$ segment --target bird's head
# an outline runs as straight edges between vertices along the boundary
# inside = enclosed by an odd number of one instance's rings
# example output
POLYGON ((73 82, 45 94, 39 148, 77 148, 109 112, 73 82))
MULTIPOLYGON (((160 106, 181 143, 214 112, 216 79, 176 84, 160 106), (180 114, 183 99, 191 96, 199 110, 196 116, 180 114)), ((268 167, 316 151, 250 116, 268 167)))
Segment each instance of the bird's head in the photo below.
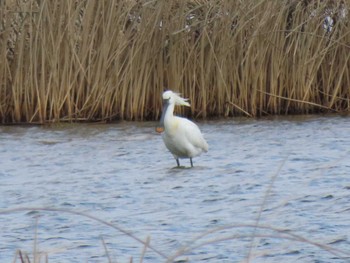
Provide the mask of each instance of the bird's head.
POLYGON ((161 134, 164 130, 164 122, 165 114, 167 111, 170 105, 175 105, 186 106, 190 107, 190 105, 187 101, 189 100, 184 98, 183 98, 177 93, 175 93, 169 90, 168 90, 164 92, 162 96, 163 100, 163 108, 162 115, 161 117, 159 126, 156 127, 156 131, 161 134))

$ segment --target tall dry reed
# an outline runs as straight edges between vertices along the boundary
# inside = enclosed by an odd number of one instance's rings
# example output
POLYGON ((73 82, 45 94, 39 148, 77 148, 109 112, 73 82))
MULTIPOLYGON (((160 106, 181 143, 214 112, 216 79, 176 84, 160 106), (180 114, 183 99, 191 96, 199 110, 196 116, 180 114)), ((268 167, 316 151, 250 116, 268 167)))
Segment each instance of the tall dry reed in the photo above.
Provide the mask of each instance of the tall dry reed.
POLYGON ((350 35, 349 14, 350 0, 335 1, 325 0, 247 0, 243 1, 229 0, 163 0, 147 1, 95 0, 91 1, 7 0, 0 2, 0 58, 0 119, 1 123, 110 120, 119 119, 133 120, 158 119, 161 109, 161 93, 166 88, 178 91, 191 99, 191 110, 185 113, 197 117, 242 115, 257 116, 268 114, 308 113, 324 111, 350 111, 350 35))

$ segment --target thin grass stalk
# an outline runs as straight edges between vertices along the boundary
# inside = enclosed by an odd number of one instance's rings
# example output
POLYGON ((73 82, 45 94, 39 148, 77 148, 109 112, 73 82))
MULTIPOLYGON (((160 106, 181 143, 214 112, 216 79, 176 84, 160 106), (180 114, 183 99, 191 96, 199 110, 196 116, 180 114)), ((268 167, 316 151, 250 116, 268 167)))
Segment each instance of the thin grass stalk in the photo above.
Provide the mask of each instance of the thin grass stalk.
POLYGON ((142 250, 141 256, 140 259, 140 263, 142 263, 144 259, 147 249, 148 245, 149 247, 150 241, 151 240, 149 236, 148 236, 145 242, 145 244, 142 250))
POLYGON ((106 256, 108 260, 108 263, 112 263, 113 262, 109 253, 107 246, 103 237, 101 235, 100 239, 101 237, 101 240, 103 247, 105 251, 106 256))
POLYGON ((258 227, 259 227, 263 211, 266 207, 268 198, 273 188, 274 184, 276 180, 287 160, 287 158, 284 159, 284 160, 279 166, 277 170, 273 175, 271 179, 264 195, 263 198, 262 202, 259 209, 257 218, 256 219, 255 226, 253 229, 252 237, 249 246, 247 256, 247 262, 251 262, 250 261, 255 243, 258 227))
POLYGON ((28 207, 24 208, 16 208, 12 209, 0 210, 0 215, 2 214, 6 214, 23 211, 36 211, 59 212, 66 213, 83 217, 99 223, 101 224, 109 227, 116 230, 121 233, 124 234, 137 242, 146 246, 151 250, 157 254, 159 256, 164 259, 167 259, 167 255, 166 255, 162 252, 154 247, 150 244, 137 237, 129 231, 126 230, 122 228, 115 224, 113 224, 95 216, 82 212, 71 210, 64 209, 60 208, 38 207, 28 207))
POLYGON ((329 245, 323 244, 304 237, 300 235, 293 233, 288 230, 270 226, 263 225, 249 224, 238 224, 234 225, 230 225, 218 227, 207 231, 190 240, 186 244, 181 247, 170 256, 168 258, 166 262, 173 262, 179 257, 185 255, 190 252, 196 249, 203 247, 207 245, 225 241, 240 239, 247 239, 252 240, 256 238, 268 238, 285 240, 289 240, 294 242, 298 242, 310 245, 326 251, 341 259, 347 259, 350 255, 348 251, 341 249, 335 248, 329 245), (227 230, 241 229, 242 228, 253 229, 264 231, 264 233, 242 234, 235 234, 221 235, 220 232, 227 230), (210 238, 211 235, 214 235, 214 238, 210 238))

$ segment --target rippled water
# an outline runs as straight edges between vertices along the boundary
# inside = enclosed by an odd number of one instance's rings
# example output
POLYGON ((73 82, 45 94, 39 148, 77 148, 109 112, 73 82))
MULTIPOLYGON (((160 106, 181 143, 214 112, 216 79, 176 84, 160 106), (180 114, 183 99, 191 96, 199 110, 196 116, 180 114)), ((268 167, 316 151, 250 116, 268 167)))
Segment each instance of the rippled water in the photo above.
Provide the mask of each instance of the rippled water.
MULTIPOLYGON (((154 132, 155 123, 134 123, 58 125, 47 127, 0 126, 0 262, 12 262, 17 249, 32 253, 35 238, 37 242, 37 250, 48 254, 49 262, 108 262, 103 242, 113 262, 128 262, 131 255, 137 263, 142 253, 143 245, 123 233, 90 218, 72 213, 82 212, 113 224, 143 240, 150 236, 152 246, 167 256, 173 255, 184 245, 192 248, 176 260, 188 259, 192 262, 239 262, 248 258, 252 262, 350 262, 350 118, 306 116, 255 120, 249 119, 233 119, 203 122, 199 124, 210 146, 209 152, 194 160, 194 168, 190 170, 188 159, 181 162, 186 168, 175 168, 176 162, 167 151, 160 136, 154 132), (68 211, 33 211, 27 210, 5 213, 8 209, 25 208, 31 207, 59 208, 68 211), (259 218, 259 225, 269 228, 253 228, 259 218)), ((164 258, 148 248, 143 262, 165 262, 164 258)))

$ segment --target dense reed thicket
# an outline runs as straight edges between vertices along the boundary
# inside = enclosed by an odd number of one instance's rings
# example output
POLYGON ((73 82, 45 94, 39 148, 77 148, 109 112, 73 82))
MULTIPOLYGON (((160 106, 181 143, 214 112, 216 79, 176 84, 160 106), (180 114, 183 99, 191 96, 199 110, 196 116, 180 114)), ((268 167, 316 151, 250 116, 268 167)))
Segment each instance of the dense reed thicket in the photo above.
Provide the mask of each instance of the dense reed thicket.
POLYGON ((257 116, 269 114, 307 113, 323 111, 350 111, 350 35, 349 14, 350 0, 335 1, 317 0, 160 0, 81 0, 77 1, 49 0, 6 0, 0 2, 1 23, 0 28, 0 119, 1 123, 110 120, 119 119, 133 120, 158 119, 161 109, 161 94, 164 89, 172 89, 191 99, 191 110, 185 113, 198 117, 242 115, 257 116))

